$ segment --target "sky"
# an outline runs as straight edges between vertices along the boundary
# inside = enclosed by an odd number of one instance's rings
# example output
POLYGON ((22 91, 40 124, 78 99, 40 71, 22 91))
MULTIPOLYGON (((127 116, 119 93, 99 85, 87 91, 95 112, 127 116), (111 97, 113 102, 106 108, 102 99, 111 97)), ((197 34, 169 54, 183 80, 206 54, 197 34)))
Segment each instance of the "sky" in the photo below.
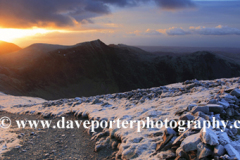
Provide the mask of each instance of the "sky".
POLYGON ((160 0, 0 0, 0 40, 14 43, 22 47, 26 47, 34 43, 45 43, 69 45, 99 39, 108 44, 120 44, 151 46, 175 46, 198 47, 240 47, 240 0, 160 0))

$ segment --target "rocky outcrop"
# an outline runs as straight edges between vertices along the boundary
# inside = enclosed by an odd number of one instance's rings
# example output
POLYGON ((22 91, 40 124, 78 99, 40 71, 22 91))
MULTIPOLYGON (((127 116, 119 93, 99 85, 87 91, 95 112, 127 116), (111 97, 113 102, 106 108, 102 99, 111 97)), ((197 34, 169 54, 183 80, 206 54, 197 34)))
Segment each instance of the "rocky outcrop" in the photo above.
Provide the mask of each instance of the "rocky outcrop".
MULTIPOLYGON (((227 160, 240 159, 239 152, 232 145, 232 141, 239 138, 238 132, 239 128, 235 128, 234 124, 235 120, 240 119, 238 112, 240 111, 238 95, 239 88, 239 84, 238 87, 234 88, 230 90, 230 95, 228 89, 224 90, 220 90, 217 95, 215 95, 214 99, 209 100, 204 103, 200 103, 196 106, 192 105, 185 110, 186 113, 178 119, 183 120, 188 120, 192 119, 192 116, 195 116, 195 119, 199 119, 200 116, 202 120, 209 121, 211 124, 211 126, 216 126, 212 123, 215 123, 215 119, 219 121, 229 122, 225 129, 222 123, 219 128, 212 128, 212 127, 199 130, 195 130, 195 134, 189 134, 193 128, 188 129, 185 133, 178 133, 179 135, 175 140, 170 149, 175 149, 176 159, 212 159, 219 160, 217 159, 227 160), (195 113, 204 113, 205 116, 195 113), (231 101, 231 104, 227 103, 231 101), (207 118, 205 117, 207 114, 207 118), (194 156, 192 156, 194 152, 194 156)), ((165 153, 165 151, 157 150, 157 155, 161 155, 161 152, 165 153)))
POLYGON ((92 140, 96 141, 95 152, 110 147, 116 149, 114 156, 117 159, 173 159, 180 160, 215 159, 226 160, 239 159, 239 153, 240 147, 239 143, 240 133, 239 129, 234 127, 234 122, 239 119, 240 108, 239 105, 239 99, 232 90, 238 90, 240 85, 240 78, 232 78, 230 79, 220 79, 209 81, 200 81, 196 80, 187 82, 146 89, 139 89, 121 93, 101 95, 88 97, 78 97, 71 99, 62 99, 35 104, 27 105, 18 105, 7 107, 3 104, 3 109, 10 112, 23 114, 25 113, 32 114, 36 114, 49 117, 52 116, 62 116, 66 114, 73 114, 77 117, 88 118, 89 120, 104 121, 110 122, 112 120, 141 120, 147 124, 148 120, 145 117, 150 117, 155 123, 149 123, 149 126, 154 125, 159 119, 163 120, 167 118, 169 121, 168 126, 172 120, 179 122, 179 121, 196 120, 202 125, 207 121, 212 127, 205 127, 195 128, 196 123, 190 124, 190 126, 184 125, 179 125, 175 128, 167 127, 157 128, 159 127, 148 128, 147 126, 142 128, 141 132, 137 132, 137 128, 120 128, 114 127, 101 129, 95 124, 89 127, 86 131, 92 136, 92 140), (218 124, 213 121, 219 120, 219 127, 213 127, 218 124), (225 126, 221 121, 228 122, 225 126), (92 126, 96 132, 93 132, 92 126))

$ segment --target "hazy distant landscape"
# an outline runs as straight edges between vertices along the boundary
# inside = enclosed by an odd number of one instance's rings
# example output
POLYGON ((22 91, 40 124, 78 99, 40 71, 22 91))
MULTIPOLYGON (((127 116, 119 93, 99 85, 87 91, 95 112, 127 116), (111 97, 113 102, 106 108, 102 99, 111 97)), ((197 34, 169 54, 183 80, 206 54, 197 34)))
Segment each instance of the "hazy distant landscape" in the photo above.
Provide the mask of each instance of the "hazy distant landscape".
POLYGON ((236 48, 218 47, 185 47, 167 46, 135 46, 149 52, 158 52, 175 53, 191 53, 199 51, 206 51, 220 53, 237 54, 239 54, 240 52, 240 48, 236 48))
POLYGON ((233 49, 228 52, 221 52, 210 50, 196 50, 202 48, 182 48, 181 52, 175 48, 168 48, 154 52, 148 52, 139 48, 121 44, 117 45, 107 45, 98 39, 94 41, 82 43, 71 46, 66 46, 46 44, 34 44, 16 52, 1 54, 0 61, 1 70, 0 71, 0 90, 8 94, 40 97, 46 99, 54 99, 81 96, 88 96, 129 91, 134 89, 155 87, 172 83, 181 82, 190 79, 195 79, 203 80, 221 78, 227 78, 240 76, 240 56, 236 53, 238 49, 233 49))

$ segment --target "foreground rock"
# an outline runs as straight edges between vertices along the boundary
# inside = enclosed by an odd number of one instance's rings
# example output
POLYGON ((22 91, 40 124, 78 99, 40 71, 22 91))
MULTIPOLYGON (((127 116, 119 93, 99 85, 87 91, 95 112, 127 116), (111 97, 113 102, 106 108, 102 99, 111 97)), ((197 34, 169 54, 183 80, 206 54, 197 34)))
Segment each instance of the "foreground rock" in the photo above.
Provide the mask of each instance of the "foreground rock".
POLYGON ((201 141, 206 144, 208 144, 212 146, 215 146, 219 144, 217 134, 210 129, 207 128, 205 132, 203 128, 200 133, 201 141))

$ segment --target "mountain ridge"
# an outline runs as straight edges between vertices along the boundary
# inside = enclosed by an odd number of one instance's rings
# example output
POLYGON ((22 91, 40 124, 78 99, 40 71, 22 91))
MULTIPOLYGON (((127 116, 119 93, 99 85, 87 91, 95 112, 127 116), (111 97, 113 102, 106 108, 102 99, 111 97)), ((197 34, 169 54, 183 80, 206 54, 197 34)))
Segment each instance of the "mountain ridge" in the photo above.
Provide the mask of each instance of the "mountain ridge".
POLYGON ((95 40, 74 45, 55 49, 55 48, 48 51, 34 50, 30 50, 27 54, 22 51, 12 53, 11 57, 14 57, 13 54, 20 56, 17 60, 5 57, 0 59, 0 91, 7 93, 16 95, 33 96, 49 99, 68 98, 79 96, 89 96, 127 91, 139 88, 149 88, 183 81, 196 78, 202 80, 210 79, 235 77, 240 75, 240 65, 237 61, 232 62, 222 57, 212 53, 204 51, 178 56, 173 56, 169 55, 159 56, 158 54, 150 53, 132 46, 122 45, 107 45, 99 40, 95 40))

